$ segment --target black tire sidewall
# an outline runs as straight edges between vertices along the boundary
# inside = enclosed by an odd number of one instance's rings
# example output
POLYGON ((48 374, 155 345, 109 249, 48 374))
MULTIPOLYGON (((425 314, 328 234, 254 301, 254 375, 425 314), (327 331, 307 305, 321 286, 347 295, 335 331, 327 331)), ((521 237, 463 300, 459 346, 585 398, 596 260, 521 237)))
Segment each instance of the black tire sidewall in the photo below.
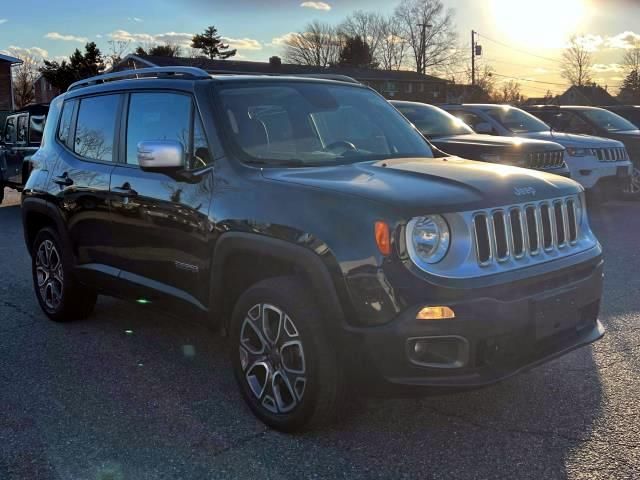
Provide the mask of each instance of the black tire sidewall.
POLYGON ((230 327, 230 353, 235 377, 244 398, 255 415, 268 425, 281 431, 294 432, 303 429, 309 422, 325 393, 322 389, 332 390, 332 385, 326 384, 336 379, 331 371, 335 364, 335 357, 326 340, 325 332, 319 331, 321 318, 316 307, 300 285, 300 279, 296 280, 290 277, 280 277, 257 283, 241 295, 234 309, 230 327), (241 326, 248 311, 257 304, 270 304, 279 308, 291 318, 297 328, 305 353, 305 363, 307 374, 305 389, 302 401, 290 414, 273 414, 262 406, 251 391, 245 379, 239 356, 240 334, 241 326))

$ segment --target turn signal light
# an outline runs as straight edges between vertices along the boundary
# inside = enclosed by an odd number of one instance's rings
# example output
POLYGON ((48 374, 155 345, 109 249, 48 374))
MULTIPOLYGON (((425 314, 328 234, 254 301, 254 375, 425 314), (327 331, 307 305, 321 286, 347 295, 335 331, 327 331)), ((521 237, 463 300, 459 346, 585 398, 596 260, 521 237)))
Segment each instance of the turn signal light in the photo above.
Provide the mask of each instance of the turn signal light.
POLYGON ((375 224, 375 237, 378 248, 381 254, 387 256, 391 254, 390 235, 389 228, 386 223, 378 220, 375 224))
POLYGON ((451 308, 444 306, 429 306, 421 309, 416 316, 416 320, 437 320, 450 319, 455 318, 455 313, 451 308))

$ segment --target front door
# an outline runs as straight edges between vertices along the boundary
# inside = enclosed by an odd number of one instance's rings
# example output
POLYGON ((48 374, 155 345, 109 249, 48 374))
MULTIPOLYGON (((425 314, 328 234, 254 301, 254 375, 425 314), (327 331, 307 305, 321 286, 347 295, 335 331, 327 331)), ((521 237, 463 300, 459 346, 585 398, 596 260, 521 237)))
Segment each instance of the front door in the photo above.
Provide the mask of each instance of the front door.
POLYGON ((213 183, 210 153, 200 118, 191 95, 173 92, 133 92, 127 96, 123 122, 121 161, 114 170, 111 181, 111 211, 117 266, 122 270, 120 280, 138 286, 149 295, 176 298, 200 308, 207 304, 211 252, 208 243, 210 233, 208 215, 213 183), (144 171, 138 165, 137 146, 140 141, 177 140, 183 144, 185 151, 185 171, 190 174, 172 174, 144 171))

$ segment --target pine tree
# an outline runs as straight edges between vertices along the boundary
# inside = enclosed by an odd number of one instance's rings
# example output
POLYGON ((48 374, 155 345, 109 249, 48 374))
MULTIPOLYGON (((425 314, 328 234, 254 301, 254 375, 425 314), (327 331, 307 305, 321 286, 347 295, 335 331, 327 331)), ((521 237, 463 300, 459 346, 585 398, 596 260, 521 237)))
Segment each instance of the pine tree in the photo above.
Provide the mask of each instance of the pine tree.
POLYGON ((56 61, 44 61, 44 65, 40 70, 45 79, 52 85, 63 91, 67 89, 73 82, 100 74, 105 68, 104 59, 100 50, 94 42, 90 42, 85 45, 84 54, 78 48, 73 52, 68 61, 64 60, 60 63, 56 61))
POLYGON ((640 103, 640 71, 636 70, 631 70, 627 76, 624 80, 620 92, 620 98, 626 103, 640 103))
POLYGON ((201 50, 206 57, 210 59, 214 59, 218 58, 225 59, 235 56, 238 50, 234 49, 229 50, 229 45, 225 45, 214 26, 210 26, 201 34, 197 34, 193 36, 191 46, 192 48, 201 50))
POLYGON ((344 46, 340 52, 339 63, 340 66, 349 66, 359 68, 376 68, 377 64, 374 60, 367 42, 362 39, 358 34, 354 37, 347 37, 344 46))

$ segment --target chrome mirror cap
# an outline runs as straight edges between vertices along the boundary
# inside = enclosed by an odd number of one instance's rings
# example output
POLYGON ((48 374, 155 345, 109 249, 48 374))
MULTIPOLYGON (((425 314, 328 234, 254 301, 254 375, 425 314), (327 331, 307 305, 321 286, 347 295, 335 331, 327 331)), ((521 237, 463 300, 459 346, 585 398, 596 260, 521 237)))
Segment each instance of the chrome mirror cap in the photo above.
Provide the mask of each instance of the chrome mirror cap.
POLYGON ((143 141, 137 144, 137 157, 139 165, 143 168, 148 169, 174 169, 183 168, 185 163, 185 154, 184 147, 181 142, 172 140, 159 140, 155 141, 143 141))

